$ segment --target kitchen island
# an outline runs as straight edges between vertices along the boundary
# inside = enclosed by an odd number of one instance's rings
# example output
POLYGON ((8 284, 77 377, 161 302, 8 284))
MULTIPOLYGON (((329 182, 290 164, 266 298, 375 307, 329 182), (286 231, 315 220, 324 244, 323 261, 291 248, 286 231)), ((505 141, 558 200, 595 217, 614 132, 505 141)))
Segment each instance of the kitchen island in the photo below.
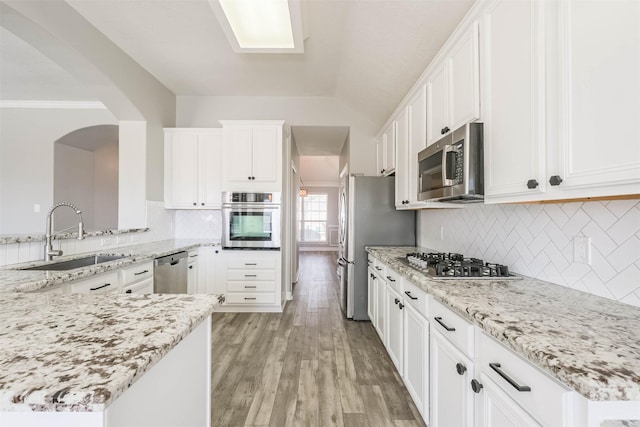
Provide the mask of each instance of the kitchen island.
POLYGON ((210 419, 210 347, 211 313, 221 298, 215 295, 88 295, 32 294, 6 292, 0 298, 0 425, 5 426, 149 426, 207 426, 210 419))
POLYGON ((458 278, 438 279, 408 266, 398 259, 409 253, 434 251, 418 247, 368 247, 368 253, 404 279, 429 295, 431 299, 443 305, 476 327, 476 336, 487 335, 538 368, 547 375, 576 392, 573 397, 577 416, 585 417, 567 425, 586 425, 586 420, 611 419, 617 415, 622 419, 640 419, 640 312, 639 308, 561 286, 526 277, 516 280, 458 278))

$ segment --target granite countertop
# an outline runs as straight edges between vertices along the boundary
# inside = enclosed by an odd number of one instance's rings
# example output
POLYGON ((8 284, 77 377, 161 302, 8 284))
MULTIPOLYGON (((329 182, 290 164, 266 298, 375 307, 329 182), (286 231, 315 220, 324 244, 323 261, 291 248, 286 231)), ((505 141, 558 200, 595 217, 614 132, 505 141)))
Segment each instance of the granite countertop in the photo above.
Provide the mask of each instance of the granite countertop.
POLYGON ((71 295, 45 294, 4 293, 0 300, 0 411, 102 411, 211 314, 220 297, 213 295, 95 295, 77 294, 71 295))
POLYGON ((430 278, 396 260, 410 252, 429 252, 426 248, 406 247, 368 247, 368 252, 438 300, 478 326, 487 333, 587 398, 594 401, 625 400, 640 401, 640 308, 549 283, 525 277, 521 280, 441 280, 430 278))
POLYGON ((120 269, 129 265, 149 260, 179 251, 192 249, 205 245, 215 245, 219 243, 210 240, 190 239, 174 239, 121 247, 116 249, 80 254, 57 258, 54 262, 79 258, 96 253, 104 255, 124 255, 128 257, 105 263, 64 271, 35 271, 15 270, 19 268, 23 268, 43 264, 43 261, 10 265, 0 268, 0 293, 7 292, 29 292, 71 281, 88 277, 110 271, 120 269))
MULTIPOLYGON (((45 234, 40 233, 25 234, 0 234, 0 244, 11 244, 28 242, 45 241, 46 237, 45 234)), ((98 230, 96 230, 83 232, 85 237, 92 237, 114 235, 130 233, 137 233, 150 231, 148 228, 137 228, 133 229, 98 230)), ((79 233, 72 231, 68 232, 58 232, 53 236, 53 240, 72 239, 76 239, 79 233)))

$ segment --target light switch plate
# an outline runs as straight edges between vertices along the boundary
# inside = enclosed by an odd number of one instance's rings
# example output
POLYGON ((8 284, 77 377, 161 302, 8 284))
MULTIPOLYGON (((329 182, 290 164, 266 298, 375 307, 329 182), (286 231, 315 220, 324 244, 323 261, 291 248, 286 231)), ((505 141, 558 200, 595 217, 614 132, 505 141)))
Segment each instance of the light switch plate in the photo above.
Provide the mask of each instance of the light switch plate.
POLYGON ((589 265, 591 265, 591 238, 582 236, 575 236, 574 239, 574 262, 589 265))

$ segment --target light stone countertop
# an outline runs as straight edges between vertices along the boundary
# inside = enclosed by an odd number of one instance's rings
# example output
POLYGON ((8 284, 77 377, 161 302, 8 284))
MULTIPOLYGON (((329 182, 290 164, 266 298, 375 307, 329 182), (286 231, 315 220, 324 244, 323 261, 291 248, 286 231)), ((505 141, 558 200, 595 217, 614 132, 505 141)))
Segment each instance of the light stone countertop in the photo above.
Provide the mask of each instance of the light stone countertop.
MULTIPOLYGON (((42 241, 43 243, 46 239, 45 234, 36 232, 29 234, 0 234, 0 244, 10 244, 42 241)), ((134 229, 97 230, 89 231, 85 231, 84 236, 87 237, 91 237, 115 235, 131 233, 137 233, 150 231, 148 228, 138 228, 134 229)), ((53 240, 73 239, 77 238, 78 234, 76 231, 71 231, 67 232, 58 232, 53 235, 53 240)))
POLYGON ((5 293, 0 296, 0 399, 0 411, 103 411, 130 386, 211 314, 220 297, 215 295, 95 295, 77 294, 71 295, 47 294, 5 293))
POLYGON ((640 401, 640 308, 553 284, 525 277, 521 280, 506 281, 494 280, 440 280, 429 277, 401 263, 397 258, 412 252, 430 252, 427 248, 405 247, 368 247, 368 252, 442 303, 478 326, 485 332, 587 398, 594 401, 625 400, 640 401))
POLYGON ((64 271, 28 271, 15 269, 44 264, 42 261, 10 265, 0 268, 0 295, 4 292, 29 292, 92 276, 138 263, 180 251, 193 249, 205 245, 212 246, 220 243, 209 240, 189 239, 177 239, 120 247, 120 248, 56 258, 54 262, 79 258, 96 253, 103 255, 124 255, 128 257, 105 263, 64 271))

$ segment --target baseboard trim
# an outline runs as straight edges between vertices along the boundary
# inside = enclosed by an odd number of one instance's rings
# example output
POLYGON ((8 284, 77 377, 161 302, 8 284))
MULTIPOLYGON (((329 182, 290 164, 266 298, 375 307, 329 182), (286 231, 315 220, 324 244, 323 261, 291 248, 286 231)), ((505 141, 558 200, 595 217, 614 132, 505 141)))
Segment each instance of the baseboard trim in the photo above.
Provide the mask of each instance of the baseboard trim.
POLYGON ((299 250, 302 252, 338 252, 338 247, 316 246, 299 246, 299 250))
POLYGON ((277 306, 239 306, 227 305, 223 305, 216 308, 214 312, 219 312, 232 313, 236 312, 241 313, 251 312, 260 313, 264 312, 275 313, 280 313, 283 311, 283 307, 279 305, 277 306))

